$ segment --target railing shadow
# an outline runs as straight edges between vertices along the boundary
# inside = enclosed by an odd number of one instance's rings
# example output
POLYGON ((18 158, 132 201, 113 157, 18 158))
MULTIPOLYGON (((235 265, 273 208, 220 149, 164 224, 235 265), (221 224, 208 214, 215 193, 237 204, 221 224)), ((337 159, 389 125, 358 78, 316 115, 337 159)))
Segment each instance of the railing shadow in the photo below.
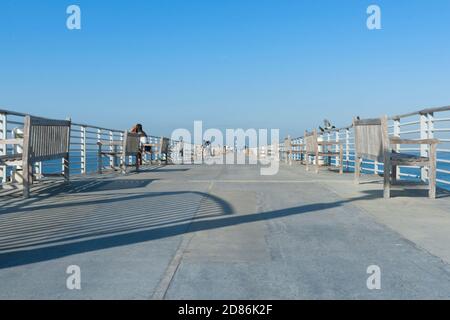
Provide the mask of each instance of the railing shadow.
MULTIPOLYGON (((67 183, 60 180, 51 180, 40 183, 32 188, 32 196, 28 199, 23 200, 21 190, 18 190, 14 193, 6 196, 2 196, 0 203, 0 215, 20 210, 25 211, 30 210, 34 210, 36 205, 43 203, 47 205, 50 203, 56 203, 56 206, 64 206, 60 203, 62 198, 69 195, 81 195, 95 192, 99 192, 138 189, 144 188, 158 179, 110 179, 106 178, 92 178, 80 180, 73 180, 67 183)), ((48 206, 49 210, 52 207, 48 206)))
POLYGON ((61 206, 57 211, 50 211, 44 206, 41 215, 36 215, 35 220, 29 221, 30 217, 25 214, 17 217, 19 221, 14 220, 1 224, 0 235, 4 238, 0 243, 0 269, 10 267, 55 259, 71 255, 166 238, 203 230, 209 230, 302 214, 319 213, 324 210, 340 207, 352 201, 379 198, 379 192, 375 190, 356 198, 329 202, 309 204, 283 209, 244 215, 235 215, 230 204, 222 199, 205 193, 191 192, 148 193, 137 195, 117 197, 107 200, 99 200, 89 205, 83 204, 81 212, 61 206))

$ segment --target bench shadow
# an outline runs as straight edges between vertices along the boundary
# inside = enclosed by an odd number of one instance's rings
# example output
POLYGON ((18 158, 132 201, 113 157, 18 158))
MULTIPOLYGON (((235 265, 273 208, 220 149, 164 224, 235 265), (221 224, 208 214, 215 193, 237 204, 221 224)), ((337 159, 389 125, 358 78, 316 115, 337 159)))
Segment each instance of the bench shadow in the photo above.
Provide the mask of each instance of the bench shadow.
MULTIPOLYGON (((419 198, 423 198, 428 199, 429 192, 427 183, 425 183, 418 181, 407 181, 403 180, 395 183, 391 185, 391 198, 408 197, 419 198)), ((379 186, 379 190, 372 190, 377 193, 379 198, 383 198, 383 181, 379 179, 373 180, 361 180, 358 186, 371 185, 375 185, 379 186)), ((438 199, 450 197, 450 193, 448 190, 441 188, 438 185, 436 188, 436 198, 438 199)), ((363 192, 368 192, 367 190, 363 192)))

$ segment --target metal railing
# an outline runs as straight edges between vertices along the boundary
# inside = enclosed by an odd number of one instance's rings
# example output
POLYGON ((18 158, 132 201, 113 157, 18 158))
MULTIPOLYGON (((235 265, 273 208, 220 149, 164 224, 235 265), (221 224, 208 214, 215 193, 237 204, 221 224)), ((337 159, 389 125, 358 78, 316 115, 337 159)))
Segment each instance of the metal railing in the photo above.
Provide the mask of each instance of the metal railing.
MULTIPOLYGON (((450 106, 445 107, 425 109, 402 115, 391 116, 389 125, 390 135, 410 139, 436 138, 440 140, 437 159, 437 181, 440 187, 450 189, 450 106)), ((70 155, 70 168, 72 174, 87 174, 96 172, 98 163, 98 151, 97 142, 101 140, 123 141, 123 130, 111 129, 80 123, 72 123, 71 132, 70 155)), ((347 170, 354 170, 354 134, 351 126, 326 131, 320 135, 324 141, 340 141, 344 147, 344 165, 347 170)), ((0 139, 12 138, 16 129, 23 127, 24 117, 28 114, 0 109, 0 139)), ((42 163, 36 163, 34 169, 37 179, 45 174, 61 173, 63 163, 56 161, 50 161, 42 163)), ((422 169, 407 167, 400 167, 397 173, 399 178, 427 180, 427 168, 422 169)), ((384 164, 372 161, 363 160, 362 167, 363 172, 375 174, 382 174, 384 164)), ((397 151, 407 152, 424 156, 428 155, 428 145, 404 147, 399 146, 397 151)), ((1 166, 0 171, 1 183, 9 181, 14 174, 15 167, 1 166)), ((162 160, 166 160, 166 156, 156 149, 152 155, 146 154, 144 160, 148 162, 162 160)), ((183 155, 188 161, 193 159, 201 154, 201 146, 191 145, 192 155, 183 155)), ((178 158, 179 142, 170 140, 171 158, 178 158)), ((118 159, 110 158, 102 158, 105 167, 116 167, 118 159)), ((6 145, 0 145, 0 155, 5 155, 16 151, 6 145)), ((158 145, 162 138, 158 136, 149 136, 147 142, 158 145)), ((303 144, 303 137, 291 139, 293 144, 303 144)), ((299 160, 300 154, 292 154, 292 160, 299 160)), ((131 158, 125 160, 130 164, 135 160, 131 158)), ((332 164, 337 165, 337 159, 333 159, 332 164)), ((282 154, 284 144, 280 143, 282 154)), ((295 151, 300 147, 293 147, 295 151)))
MULTIPOLYGON (((389 117, 389 135, 408 139, 416 139, 437 138, 440 142, 437 152, 437 183, 441 188, 450 189, 450 106, 436 108, 429 108, 406 114, 397 115, 389 117)), ((344 164, 348 170, 354 170, 354 134, 352 126, 345 127, 326 131, 320 136, 326 141, 340 141, 344 147, 344 164)), ((397 174, 399 179, 420 179, 427 182, 428 176, 426 168, 419 169, 418 167, 399 167, 397 174)), ((362 167, 363 172, 375 174, 381 174, 383 171, 383 164, 375 161, 363 160, 362 167)), ((428 145, 421 145, 416 147, 409 145, 408 147, 398 146, 397 151, 424 156, 428 156, 428 145)), ((303 137, 291 139, 293 144, 299 144, 303 143, 303 137)), ((292 160, 299 160, 299 154, 292 154, 292 160)), ((337 165, 337 159, 333 159, 332 164, 337 165)), ((293 147, 294 150, 298 150, 298 147, 293 147)))
MULTIPOLYGON (((98 168, 99 159, 97 142, 106 140, 113 141, 123 141, 124 130, 112 129, 86 124, 72 122, 71 126, 70 149, 70 168, 71 174, 77 174, 82 175, 96 173, 98 168)), ((16 131, 24 127, 24 117, 29 114, 0 109, 0 139, 6 139, 13 138, 16 131)), ((61 174, 63 166, 62 161, 46 161, 34 164, 34 176, 38 179, 46 175, 61 174)), ((16 167, 0 166, 0 176, 1 184, 13 181, 15 173, 16 167)), ((162 154, 160 148, 156 147, 151 154, 144 154, 144 161, 148 162, 165 160, 168 155, 162 154)), ((111 157, 102 157, 102 163, 105 168, 113 168, 119 165, 120 159, 111 157)), ((6 145, 0 145, 0 155, 5 155, 15 153, 14 147, 6 145)), ((157 136, 148 136, 147 142, 158 146, 162 138, 157 136)), ((178 142, 169 140, 170 150, 175 150, 178 142)), ((134 164, 135 159, 130 157, 124 160, 127 165, 134 164)), ((110 148, 121 148, 121 146, 113 146, 110 148)), ((120 152, 122 150, 109 150, 120 152)), ((168 156, 172 157, 172 153, 168 156)))

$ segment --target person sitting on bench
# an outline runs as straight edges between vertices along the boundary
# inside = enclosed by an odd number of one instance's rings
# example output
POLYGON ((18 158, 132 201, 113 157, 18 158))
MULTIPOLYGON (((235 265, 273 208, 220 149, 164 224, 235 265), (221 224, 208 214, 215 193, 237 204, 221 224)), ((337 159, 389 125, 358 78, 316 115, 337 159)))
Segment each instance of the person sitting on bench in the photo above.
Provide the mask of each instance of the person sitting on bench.
POLYGON ((137 124, 129 131, 132 133, 138 133, 140 136, 140 143, 141 145, 140 150, 137 156, 137 161, 139 161, 139 163, 141 166, 143 162, 142 157, 143 151, 143 146, 147 141, 147 135, 143 130, 143 128, 142 124, 137 124))

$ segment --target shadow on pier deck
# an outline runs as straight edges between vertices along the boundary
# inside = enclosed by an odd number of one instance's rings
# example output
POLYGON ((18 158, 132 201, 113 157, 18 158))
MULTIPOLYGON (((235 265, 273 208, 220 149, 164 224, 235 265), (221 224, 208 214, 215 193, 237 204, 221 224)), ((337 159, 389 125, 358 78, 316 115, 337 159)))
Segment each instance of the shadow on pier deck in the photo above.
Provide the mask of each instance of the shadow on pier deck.
POLYGON ((450 298, 450 199, 444 193, 435 202, 426 198, 426 191, 400 188, 393 192, 394 199, 382 200, 381 179, 371 176, 360 186, 354 186, 351 174, 338 175, 324 170, 318 175, 304 171, 304 167, 283 165, 276 176, 260 176, 258 166, 186 166, 149 167, 139 174, 78 177, 66 186, 52 180, 37 185, 32 198, 24 200, 14 195, 2 197, 0 213, 0 298, 94 299, 99 298, 153 299, 192 298, 256 299, 341 298, 450 298), (82 290, 71 291, 66 288, 66 270, 69 265, 79 265, 82 271, 82 290), (367 269, 371 265, 379 265, 382 271, 382 289, 373 291, 366 289, 367 269))

